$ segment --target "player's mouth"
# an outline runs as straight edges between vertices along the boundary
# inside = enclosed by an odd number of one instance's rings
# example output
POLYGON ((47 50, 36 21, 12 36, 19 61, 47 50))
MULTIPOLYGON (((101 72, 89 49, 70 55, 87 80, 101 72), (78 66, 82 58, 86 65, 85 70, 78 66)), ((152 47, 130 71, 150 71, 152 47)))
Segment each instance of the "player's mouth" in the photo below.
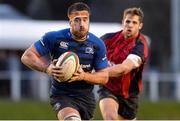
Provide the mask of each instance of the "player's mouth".
POLYGON ((133 32, 132 31, 131 29, 127 29, 126 32, 127 35, 129 35, 133 32))
POLYGON ((82 29, 79 30, 80 33, 84 33, 86 31, 82 29))
POLYGON ((84 27, 80 27, 79 31, 82 32, 86 30, 84 27))
POLYGON ((131 29, 127 29, 127 33, 131 33, 133 31, 131 29))

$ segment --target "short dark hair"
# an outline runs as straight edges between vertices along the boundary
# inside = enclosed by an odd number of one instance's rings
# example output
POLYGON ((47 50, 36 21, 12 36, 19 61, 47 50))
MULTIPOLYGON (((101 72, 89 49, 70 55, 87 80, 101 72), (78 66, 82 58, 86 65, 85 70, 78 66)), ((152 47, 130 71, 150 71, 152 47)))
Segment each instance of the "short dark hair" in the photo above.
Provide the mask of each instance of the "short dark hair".
POLYGON ((144 16, 144 15, 143 11, 139 8, 134 7, 132 8, 128 8, 124 10, 123 19, 124 19, 127 14, 130 14, 139 16, 139 20, 142 24, 144 16))
POLYGON ((72 12, 77 11, 84 11, 82 10, 88 11, 89 15, 90 13, 90 9, 87 4, 86 4, 82 2, 78 2, 73 4, 68 8, 68 13, 67 11, 68 17, 72 12))

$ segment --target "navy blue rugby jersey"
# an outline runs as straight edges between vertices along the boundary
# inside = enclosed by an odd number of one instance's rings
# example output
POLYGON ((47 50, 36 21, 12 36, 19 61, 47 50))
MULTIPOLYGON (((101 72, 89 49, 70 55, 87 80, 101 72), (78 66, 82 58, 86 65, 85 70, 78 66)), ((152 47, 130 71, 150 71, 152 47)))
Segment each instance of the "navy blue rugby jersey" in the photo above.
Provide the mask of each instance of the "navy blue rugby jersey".
MULTIPOLYGON (((94 69, 95 70, 99 70, 105 68, 108 64, 107 65, 106 50, 105 45, 102 40, 97 37, 91 33, 89 32, 85 41, 81 42, 79 42, 75 40, 71 37, 70 29, 68 28, 69 29, 64 29, 59 31, 55 31, 46 33, 41 39, 34 44, 37 51, 41 56, 45 56, 50 55, 51 59, 51 60, 56 59, 63 53, 67 51, 72 51, 76 53, 79 57, 81 67, 82 67, 85 72, 90 72, 94 69)), ((56 94, 60 93, 64 91, 69 91, 74 89, 77 90, 88 89, 92 90, 94 85, 90 84, 89 84, 84 81, 77 81, 69 83, 67 82, 62 82, 60 83, 55 80, 52 79, 52 85, 51 90, 52 94, 56 94)))

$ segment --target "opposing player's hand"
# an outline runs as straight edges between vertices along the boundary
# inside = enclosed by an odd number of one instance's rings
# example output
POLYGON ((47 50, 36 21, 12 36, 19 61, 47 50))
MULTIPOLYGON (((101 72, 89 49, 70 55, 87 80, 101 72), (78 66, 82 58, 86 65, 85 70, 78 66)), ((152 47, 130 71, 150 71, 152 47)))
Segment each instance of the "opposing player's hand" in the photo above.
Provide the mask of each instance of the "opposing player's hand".
POLYGON ((74 73, 70 80, 70 81, 67 82, 79 81, 84 80, 85 73, 81 67, 82 66, 79 66, 77 72, 74 73))
POLYGON ((48 67, 46 71, 47 74, 52 77, 56 80, 59 79, 59 80, 63 80, 64 76, 63 72, 62 71, 62 67, 59 67, 55 66, 57 62, 57 59, 54 59, 48 67))
POLYGON ((108 61, 108 66, 110 67, 115 65, 114 62, 108 61))

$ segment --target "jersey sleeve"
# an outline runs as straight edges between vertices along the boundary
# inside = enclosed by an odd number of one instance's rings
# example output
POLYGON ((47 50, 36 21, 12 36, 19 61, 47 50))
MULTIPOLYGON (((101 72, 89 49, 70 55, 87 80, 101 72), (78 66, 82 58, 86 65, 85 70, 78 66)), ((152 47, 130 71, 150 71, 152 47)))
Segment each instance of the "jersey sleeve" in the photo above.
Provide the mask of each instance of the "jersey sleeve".
POLYGON ((115 33, 107 33, 103 35, 99 38, 102 39, 104 42, 107 38, 108 39, 114 36, 115 33))
POLYGON ((53 46, 53 38, 51 34, 52 33, 46 33, 41 39, 34 43, 34 45, 38 53, 42 56, 44 56, 50 53, 51 53, 53 46))
POLYGON ((144 62, 147 60, 148 52, 148 48, 147 50, 148 47, 146 43, 144 43, 140 40, 138 40, 135 47, 133 49, 131 53, 132 54, 134 54, 140 57, 143 63, 144 62))
POLYGON ((96 55, 95 62, 94 61, 94 66, 95 70, 99 70, 107 67, 108 65, 108 63, 106 53, 106 49, 105 45, 101 39, 99 39, 100 41, 96 55))

